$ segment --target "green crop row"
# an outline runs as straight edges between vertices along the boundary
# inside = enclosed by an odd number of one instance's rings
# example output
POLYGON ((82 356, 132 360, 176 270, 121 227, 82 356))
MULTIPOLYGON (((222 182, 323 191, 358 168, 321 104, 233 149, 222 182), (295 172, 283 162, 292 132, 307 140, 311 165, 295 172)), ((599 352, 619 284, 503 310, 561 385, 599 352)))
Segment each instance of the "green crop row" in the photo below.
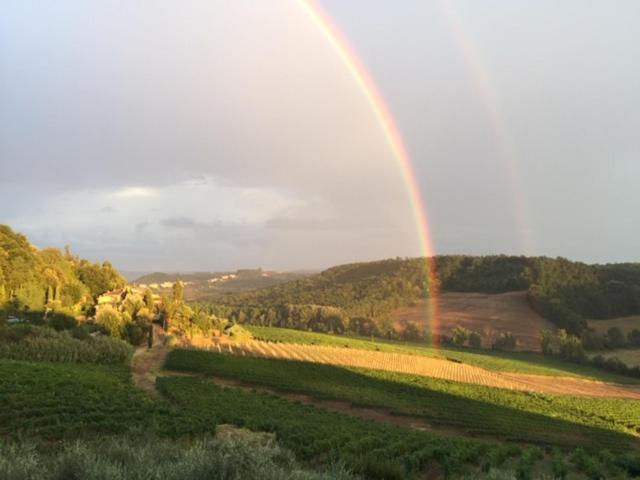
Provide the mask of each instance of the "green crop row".
POLYGON ((261 385, 281 390, 310 394, 317 398, 347 401, 357 405, 382 408, 396 414, 421 417, 431 424, 458 428, 464 434, 497 436, 504 439, 539 444, 553 444, 563 446, 579 445, 602 448, 620 448, 635 441, 632 431, 640 431, 640 402, 628 400, 544 395, 452 382, 420 376, 381 371, 345 368, 328 365, 284 360, 234 356, 203 351, 175 350, 169 355, 166 365, 167 369, 192 372, 236 379, 250 384, 261 385))
POLYGON ((155 400, 133 386, 127 366, 120 366, 35 363, 0 359, 0 435, 13 437, 17 435, 50 439, 124 432, 135 429, 171 435, 186 433, 212 432, 216 425, 208 419, 186 415, 164 402, 155 400))
POLYGON ((517 447, 508 447, 478 441, 443 437, 424 432, 354 418, 286 400, 273 395, 220 387, 202 378, 181 376, 177 377, 159 377, 157 383, 161 392, 177 405, 196 414, 216 418, 219 423, 228 423, 258 431, 274 432, 279 443, 294 452, 301 460, 309 462, 344 462, 348 468, 369 478, 403 479, 417 476, 431 463, 436 463, 448 473, 463 470, 474 465, 483 465, 490 459, 503 459, 520 451, 517 447))

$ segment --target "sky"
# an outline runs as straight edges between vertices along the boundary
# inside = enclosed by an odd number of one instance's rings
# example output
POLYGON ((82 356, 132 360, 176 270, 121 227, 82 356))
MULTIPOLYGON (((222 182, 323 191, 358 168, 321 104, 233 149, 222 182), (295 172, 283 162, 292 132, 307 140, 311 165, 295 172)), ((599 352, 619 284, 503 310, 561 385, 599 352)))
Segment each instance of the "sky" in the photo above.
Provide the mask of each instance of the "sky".
MULTIPOLYGON (((71 245, 73 251, 95 261, 108 259, 123 270, 150 271, 223 270, 256 266, 280 270, 315 269, 347 262, 423 254, 413 203, 403 171, 367 98, 340 56, 297 1, 190 0, 172 1, 113 0, 109 2, 9 0, 0 3, 0 221, 27 235, 38 247, 71 245)), ((324 0, 319 4, 367 69, 403 138, 422 197, 434 253, 550 255, 591 262, 639 261, 640 215, 640 2, 568 1, 324 0)))

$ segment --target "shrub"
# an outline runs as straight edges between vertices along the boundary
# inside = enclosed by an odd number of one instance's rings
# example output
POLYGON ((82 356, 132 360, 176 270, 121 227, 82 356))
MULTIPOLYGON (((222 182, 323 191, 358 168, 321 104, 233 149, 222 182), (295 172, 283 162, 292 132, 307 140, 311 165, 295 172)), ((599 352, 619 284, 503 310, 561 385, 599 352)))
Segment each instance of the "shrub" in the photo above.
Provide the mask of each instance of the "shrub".
POLYGON ((482 339, 481 335, 477 332, 470 332, 468 341, 471 348, 477 349, 481 348, 482 344, 482 339))
POLYGON ((109 305, 102 306, 96 315, 96 323, 99 325, 110 335, 117 338, 122 338, 124 333, 124 327, 125 323, 122 316, 119 312, 109 305))
POLYGON ((80 479, 89 480, 136 478, 176 480, 225 479, 259 478, 267 480, 325 480, 332 479, 343 480, 354 478, 340 467, 335 466, 325 473, 317 473, 302 469, 291 452, 276 445, 257 445, 246 442, 209 438, 193 442, 176 442, 150 437, 139 438, 132 435, 111 437, 95 442, 80 441, 63 443, 57 447, 41 450, 31 443, 14 444, 0 443, 0 479, 19 479, 36 478, 44 480, 80 479))
POLYGON ((50 316, 48 323, 51 327, 57 330, 70 330, 74 329, 77 325, 76 319, 71 316, 61 313, 57 312, 50 316))
POLYGON ((84 339, 75 338, 69 331, 58 332, 52 328, 27 325, 0 328, 0 358, 8 358, 18 360, 61 362, 96 363, 122 363, 128 361, 132 353, 132 349, 127 343, 120 340, 103 336, 95 338, 89 336, 84 339))
POLYGON ((517 345, 517 340, 515 336, 510 332, 503 332, 494 342, 492 348, 496 350, 514 350, 517 345))
POLYGON ((640 346, 640 330, 636 329, 634 329, 628 333, 627 337, 627 341, 629 345, 637 347, 640 346))
POLYGON ((469 334, 470 334, 469 330, 463 327, 457 326, 452 329, 451 335, 451 340, 454 345, 458 346, 462 346, 466 343, 469 338, 469 334))
POLYGON ((607 337, 609 342, 609 346, 614 349, 626 347, 626 340, 625 336, 621 330, 617 327, 612 327, 607 330, 607 337))

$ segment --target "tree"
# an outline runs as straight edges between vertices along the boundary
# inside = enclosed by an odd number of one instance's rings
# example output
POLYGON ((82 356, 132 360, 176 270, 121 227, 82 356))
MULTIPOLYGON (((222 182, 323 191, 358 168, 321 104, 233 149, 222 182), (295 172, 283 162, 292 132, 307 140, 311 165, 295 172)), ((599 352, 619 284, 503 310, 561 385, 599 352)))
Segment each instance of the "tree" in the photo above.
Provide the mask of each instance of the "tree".
POLYGON ((173 290, 173 301, 177 303, 181 303, 183 302, 184 292, 184 285, 182 281, 178 280, 174 283, 172 290, 173 290))
POLYGON ((607 336, 609 343, 610 347, 614 349, 626 347, 626 340, 625 336, 621 330, 617 327, 612 327, 607 330, 607 336))
POLYGON ((636 329, 634 329, 628 333, 627 340, 629 344, 629 345, 636 346, 640 346, 640 330, 636 329))
POLYGON ((462 346, 466 343, 469 338, 470 332, 469 330, 465 328, 460 326, 455 326, 452 331, 452 343, 457 346, 462 346))
POLYGON ((144 298, 143 296, 144 303, 147 309, 151 311, 154 309, 154 301, 153 294, 150 289, 146 289, 144 293, 144 298))
POLYGON ((470 332, 468 341, 471 348, 477 349, 481 348, 482 344, 482 338, 480 334, 480 333, 473 331, 471 332, 470 332))
POLYGON ((96 323, 100 326, 111 336, 123 339, 125 322, 121 314, 110 305, 105 305, 100 308, 96 315, 96 323))
POLYGON ((503 332, 494 342, 492 348, 496 350, 514 350, 517 345, 517 340, 515 336, 510 332, 503 332))
POLYGON ((546 329, 541 331, 541 350, 544 355, 551 355, 554 353, 553 349, 554 339, 554 335, 552 331, 546 329))

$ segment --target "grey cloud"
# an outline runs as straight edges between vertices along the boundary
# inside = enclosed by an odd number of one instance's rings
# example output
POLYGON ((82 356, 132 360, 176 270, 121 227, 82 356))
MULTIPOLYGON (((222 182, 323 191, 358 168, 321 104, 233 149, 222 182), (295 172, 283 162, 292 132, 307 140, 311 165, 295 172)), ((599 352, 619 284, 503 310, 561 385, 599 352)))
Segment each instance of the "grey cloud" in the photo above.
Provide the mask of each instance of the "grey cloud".
POLYGON ((175 217, 171 218, 167 218, 162 221, 162 225, 166 227, 178 229, 191 229, 196 228, 203 225, 196 222, 192 219, 187 217, 175 217))
MULTIPOLYGON (((97 258, 111 257, 125 268, 181 269, 262 264, 280 268, 316 267, 356 259, 419 254, 414 214, 401 169, 364 95, 331 47, 293 2, 188 2, 158 6, 136 0, 117 4, 90 2, 3 2, 0 14, 0 218, 33 233, 38 244, 70 244, 97 258), (131 213, 123 200, 108 211, 102 199, 91 213, 80 218, 74 205, 47 210, 62 193, 90 190, 97 195, 127 187, 156 187, 159 193, 178 184, 194 188, 184 194, 201 202, 198 211, 160 208, 150 198, 147 214, 131 213), (197 196, 209 185, 272 189, 298 202, 265 220, 205 221, 208 204, 235 212, 234 199, 221 194, 205 200, 197 196)), ((410 153, 429 217, 431 233, 438 252, 553 254, 591 261, 636 260, 640 223, 634 221, 640 206, 636 188, 640 151, 640 78, 638 28, 640 2, 621 0, 617 3, 543 0, 535 2, 448 2, 460 20, 472 58, 466 56, 436 1, 397 2, 324 2, 379 86, 410 153), (381 20, 389 34, 380 36, 381 20)))

